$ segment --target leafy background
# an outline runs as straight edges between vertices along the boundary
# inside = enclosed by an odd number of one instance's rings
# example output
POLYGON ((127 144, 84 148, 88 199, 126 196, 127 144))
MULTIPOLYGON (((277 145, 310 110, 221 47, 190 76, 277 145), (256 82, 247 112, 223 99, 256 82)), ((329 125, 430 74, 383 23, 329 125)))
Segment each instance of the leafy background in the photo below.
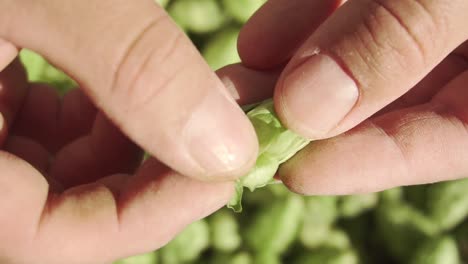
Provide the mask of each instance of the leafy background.
MULTIPOLYGON (((468 263, 468 178, 456 181, 427 185, 398 188, 378 193, 352 196, 330 197, 318 196, 304 197, 291 193, 281 184, 276 184, 245 194, 243 213, 237 213, 225 208, 208 217, 190 225, 175 239, 159 250, 117 261, 118 264, 273 264, 281 263, 308 264, 402 263, 421 264, 445 264, 468 263)), ((237 39, 240 28, 248 19, 266 0, 157 0, 187 34, 202 53, 209 65, 215 70, 240 60, 236 48, 237 39)), ((28 76, 31 81, 51 83, 62 93, 76 87, 74 81, 52 66, 40 56, 28 50, 23 50, 20 55, 28 71, 28 76)))

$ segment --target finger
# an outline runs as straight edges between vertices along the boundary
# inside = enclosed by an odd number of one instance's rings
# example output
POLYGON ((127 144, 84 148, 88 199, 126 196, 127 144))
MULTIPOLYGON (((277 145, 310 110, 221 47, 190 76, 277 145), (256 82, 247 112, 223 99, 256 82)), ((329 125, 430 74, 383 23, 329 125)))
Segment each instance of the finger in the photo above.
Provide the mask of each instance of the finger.
POLYGON ((78 138, 86 135, 90 133, 97 114, 97 109, 81 89, 73 89, 64 95, 62 100, 61 107, 58 119, 58 127, 60 138, 60 142, 59 147, 62 147, 78 138))
MULTIPOLYGON (((42 217, 34 242, 34 247, 29 254, 24 254, 25 259, 32 256, 36 257, 40 256, 44 263, 62 263, 64 259, 78 261, 75 263, 107 263, 121 257, 149 251, 163 246, 187 225, 192 222, 206 216, 222 206, 229 200, 233 188, 230 183, 204 183, 180 176, 158 162, 154 160, 148 160, 134 177, 130 179, 117 197, 105 186, 97 183, 74 188, 60 195, 49 199, 48 208, 42 217), (81 251, 75 250, 78 244, 81 251), (101 250, 104 244, 107 250, 101 250)), ((116 175, 117 179, 122 176, 116 175)))
POLYGON ((49 163, 51 157, 48 151, 40 144, 36 142, 29 138, 22 137, 16 136, 10 136, 8 139, 4 148, 6 151, 24 160, 33 166, 37 170, 46 175, 48 169, 49 163))
POLYGON ((446 58, 415 86, 405 94, 375 114, 376 115, 380 115, 395 110, 429 102, 435 94, 450 81, 467 69, 468 69, 468 62, 466 54, 468 55, 468 41, 459 50, 459 52, 451 54, 446 58))
POLYGON ((0 166, 2 169, 0 176, 0 187, 2 195, 2 199, 0 199, 0 224, 2 227, 0 230, 0 237, 2 237, 0 244, 2 255, 2 261, 8 263, 18 262, 21 263, 35 263, 38 259, 30 259, 30 261, 23 261, 16 259, 20 256, 27 257, 27 253, 30 248, 29 242, 35 235, 37 231, 37 226, 48 196, 48 184, 41 174, 28 163, 7 152, 0 152, 0 166))
POLYGON ((57 119, 60 109, 60 101, 58 93, 55 89, 45 84, 31 84, 29 91, 25 99, 11 132, 12 133, 18 136, 29 138, 37 142, 46 148, 48 152, 55 153, 58 149, 59 145, 57 125, 57 119))
POLYGON ((11 43, 1 38, 0 39, 0 71, 1 71, 9 65, 14 59, 18 54, 18 49, 11 43))
POLYGON ((298 0, 294 1, 284 0, 270 0, 248 21, 240 33, 238 46, 240 55, 244 64, 255 69, 268 69, 273 68, 287 61, 306 39, 340 4, 341 0, 298 0))
POLYGON ((19 109, 23 102, 27 92, 28 85, 27 80, 26 73, 24 68, 18 60, 16 60, 7 67, 2 71, 0 71, 0 111, 5 119, 7 126, 11 126, 14 120, 19 109))
POLYGON ((73 1, 66 5, 61 0, 49 0, 46 4, 33 1, 10 1, 0 4, 2 10, 11 10, 12 16, 0 18, 0 35, 19 46, 26 47, 38 52, 68 73, 81 84, 92 99, 119 127, 140 145, 164 162, 185 175, 206 179, 239 176, 245 173, 254 164, 258 147, 253 128, 239 107, 228 94, 222 84, 203 59, 189 39, 172 21, 163 9, 150 0, 130 1, 123 0, 87 1, 73 1), (77 23, 74 17, 76 13, 85 13, 87 19, 77 23))
POLYGON ((356 125, 405 93, 419 81, 445 57, 468 37, 467 21, 468 2, 463 0, 451 1, 401 1, 373 0, 357 1, 349 1, 336 11, 305 43, 294 56, 280 79, 275 95, 277 110, 284 123, 293 130, 312 139, 321 139, 337 135, 356 125))
POLYGON ((354 129, 337 137, 313 143, 280 169, 279 173, 284 182, 294 191, 305 194, 349 194, 379 191, 397 186, 429 183, 466 177, 468 170, 468 139, 467 135, 468 123, 468 107, 465 99, 468 95, 465 84, 468 80, 468 70, 451 82, 438 94, 429 103, 388 113, 365 122, 354 129))
POLYGON ((250 69, 240 64, 233 64, 220 69, 216 73, 237 103, 241 105, 246 105, 259 102, 273 96, 274 88, 281 72, 281 68, 267 71, 259 71, 250 69))
POLYGON ((0 147, 2 147, 3 149, 6 140, 8 136, 8 128, 6 124, 5 120, 2 113, 1 115, 0 113, 0 147))
POLYGON ((74 89, 65 94, 61 103, 57 90, 45 84, 32 84, 30 91, 23 105, 20 113, 13 129, 14 134, 31 138, 46 147, 50 153, 55 153, 66 144, 82 136, 89 134, 97 113, 97 109, 79 89, 74 89))
POLYGON ((143 152, 130 140, 111 122, 100 112, 96 118, 90 135, 78 139, 63 148, 57 153, 54 163, 51 168, 50 173, 51 178, 55 179, 66 187, 70 187, 93 182, 100 178, 111 174, 122 173, 133 173, 141 161, 143 152))

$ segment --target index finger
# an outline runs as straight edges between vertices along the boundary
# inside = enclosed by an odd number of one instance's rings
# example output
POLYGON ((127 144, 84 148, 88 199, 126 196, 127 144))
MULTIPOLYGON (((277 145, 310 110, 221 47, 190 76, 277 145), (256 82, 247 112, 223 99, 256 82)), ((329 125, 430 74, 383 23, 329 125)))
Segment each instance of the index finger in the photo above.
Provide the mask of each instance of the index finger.
POLYGON ((0 10, 10 11, 0 17, 0 36, 17 45, 37 51, 77 80, 96 104, 127 134, 142 147, 169 166, 185 175, 206 179, 235 177, 244 174, 253 164, 256 158, 257 144, 254 130, 242 111, 226 91, 221 82, 210 69, 187 37, 172 21, 162 8, 150 0, 127 1, 123 0, 87 1, 75 1, 64 3, 60 0, 42 1, 8 1, 0 3, 0 10), (76 14, 86 14, 86 19, 76 20, 76 14))

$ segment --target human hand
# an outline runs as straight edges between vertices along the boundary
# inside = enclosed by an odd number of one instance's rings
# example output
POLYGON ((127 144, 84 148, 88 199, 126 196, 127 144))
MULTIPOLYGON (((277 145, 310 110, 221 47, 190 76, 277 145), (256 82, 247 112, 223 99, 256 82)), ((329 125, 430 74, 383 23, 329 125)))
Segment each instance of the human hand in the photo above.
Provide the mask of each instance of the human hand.
POLYGON ((168 15, 152 0, 127 1, 123 0, 89 1, 72 1, 66 2, 58 0, 32 1, 7 1, 0 2, 0 70, 17 55, 17 47, 28 48, 39 53, 74 78, 93 102, 131 138, 160 161, 184 175, 207 180, 232 179, 242 175, 254 164, 258 146, 253 128, 242 111, 226 91, 224 86, 209 68, 185 34, 170 20, 168 15))
POLYGON ((70 91, 60 100, 55 90, 43 84, 27 84, 23 66, 16 60, 0 74, 0 144, 1 148, 0 155, 0 190, 2 194, 0 205, 0 262, 7 264, 61 263, 102 264, 124 257, 153 250, 164 245, 188 224, 206 216, 226 204, 232 195, 233 187, 231 183, 207 183, 181 176, 155 159, 148 159, 141 165, 143 152, 100 112, 93 105, 79 89, 70 91))
POLYGON ((467 22, 468 2, 463 0, 451 1, 410 0, 392 1, 351 0, 340 7, 342 1, 334 0, 325 1, 311 0, 290 1, 286 0, 270 0, 247 24, 240 35, 239 51, 247 70, 254 76, 256 71, 285 67, 281 74, 274 90, 276 110, 287 127, 315 141, 281 168, 278 175, 294 191, 305 194, 347 194, 377 191, 401 185, 421 184, 464 177, 468 174, 468 122, 468 92, 466 85, 468 81, 468 37, 467 22))
POLYGON ((0 162, 3 170, 0 178, 3 197, 0 206, 0 238, 0 263, 102 263, 161 247, 186 225, 212 212, 227 203, 232 194, 233 185, 229 183, 209 184, 183 177, 163 164, 197 179, 214 179, 233 178, 248 170, 255 160, 257 145, 255 135, 249 121, 185 36, 151 0, 127 1, 67 1, 1 1, 0 6, 0 77, 1 147, 0 162), (11 63, 17 55, 19 46, 29 48, 41 54, 79 82, 82 89, 70 92, 60 101, 52 88, 43 85, 27 84, 24 70, 17 61, 11 63), (142 152, 133 141, 156 156, 139 167, 142 152))

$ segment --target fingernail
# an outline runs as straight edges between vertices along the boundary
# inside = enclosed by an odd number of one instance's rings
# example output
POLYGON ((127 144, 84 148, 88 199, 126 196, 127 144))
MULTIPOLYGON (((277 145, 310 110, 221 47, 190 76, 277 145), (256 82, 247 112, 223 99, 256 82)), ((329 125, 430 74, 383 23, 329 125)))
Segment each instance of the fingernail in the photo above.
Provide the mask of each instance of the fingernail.
POLYGON ((229 179, 234 178, 245 172, 254 164, 258 146, 255 132, 250 122, 242 111, 225 91, 218 91, 207 94, 204 100, 193 114, 184 132, 187 142, 188 149, 192 157, 200 166, 204 171, 204 178, 209 179, 229 179))
POLYGON ((327 137, 327 134, 338 125, 343 118, 348 114, 358 100, 359 92, 356 84, 341 67, 331 57, 324 55, 314 55, 301 64, 298 68, 294 69, 285 79, 280 90, 280 97, 282 109, 288 124, 299 133, 311 139, 321 139, 327 137))

